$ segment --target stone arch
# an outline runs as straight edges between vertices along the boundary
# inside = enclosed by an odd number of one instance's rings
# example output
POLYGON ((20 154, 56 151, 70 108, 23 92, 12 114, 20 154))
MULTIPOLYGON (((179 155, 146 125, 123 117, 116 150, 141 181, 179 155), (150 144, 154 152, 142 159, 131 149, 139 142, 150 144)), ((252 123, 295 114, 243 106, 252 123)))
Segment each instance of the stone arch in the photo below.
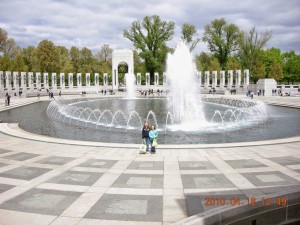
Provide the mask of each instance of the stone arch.
POLYGON ((127 65, 127 73, 132 73, 134 74, 133 55, 133 50, 123 49, 121 50, 114 50, 112 54, 112 85, 113 89, 118 89, 119 85, 119 80, 118 76, 119 72, 119 68, 124 66, 127 65))

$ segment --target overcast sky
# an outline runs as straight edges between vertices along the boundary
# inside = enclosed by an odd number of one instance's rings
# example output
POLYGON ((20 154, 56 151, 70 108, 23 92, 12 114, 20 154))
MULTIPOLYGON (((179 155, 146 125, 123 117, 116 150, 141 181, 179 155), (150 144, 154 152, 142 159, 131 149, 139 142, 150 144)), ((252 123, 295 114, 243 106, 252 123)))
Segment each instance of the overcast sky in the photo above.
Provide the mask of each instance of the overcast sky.
MULTIPOLYGON (((248 30, 254 25, 259 32, 272 29, 273 36, 267 47, 279 48, 283 52, 294 50, 300 55, 300 0, 198 0, 85 0, 0 0, 0 27, 5 29, 10 37, 14 38, 18 45, 25 47, 31 45, 36 46, 40 41, 45 39, 53 41, 55 45, 62 45, 68 48, 75 46, 79 48, 86 47, 96 52, 104 44, 109 44, 111 48, 116 49, 128 48, 133 49, 132 43, 123 36, 123 30, 131 27, 131 23, 135 20, 141 20, 146 16, 159 15, 162 20, 175 22, 176 26, 173 40, 168 45, 174 48, 180 35, 180 28, 185 22, 197 26, 199 37, 203 37, 203 27, 215 19, 223 17, 230 23, 236 24, 243 30, 248 30)), ((208 51, 205 43, 200 43, 195 53, 203 51, 208 51)))

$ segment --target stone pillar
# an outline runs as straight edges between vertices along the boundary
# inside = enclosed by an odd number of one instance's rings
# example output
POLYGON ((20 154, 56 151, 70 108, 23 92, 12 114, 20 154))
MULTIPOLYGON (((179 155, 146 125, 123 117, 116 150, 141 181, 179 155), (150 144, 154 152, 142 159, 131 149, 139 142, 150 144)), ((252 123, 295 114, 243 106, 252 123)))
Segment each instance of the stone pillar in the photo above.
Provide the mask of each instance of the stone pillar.
POLYGON ((65 80, 64 73, 60 73, 60 89, 65 89, 65 80))
POLYGON ((199 83, 199 87, 201 87, 202 83, 202 72, 201 71, 197 71, 197 78, 199 83))
POLYGON ((49 77, 48 73, 43 73, 43 77, 44 81, 43 79, 44 87, 45 89, 49 89, 49 77))
POLYGON ((228 70, 228 81, 227 88, 230 89, 232 88, 233 82, 233 70, 228 70))
POLYGON ((149 86, 150 84, 150 73, 146 73, 146 86, 149 86))
POLYGON ((159 74, 160 73, 156 72, 154 74, 154 85, 157 86, 159 85, 159 74))
POLYGON ((241 84, 241 70, 236 70, 236 83, 235 84, 237 85, 235 85, 237 89, 239 89, 241 84))
POLYGON ((167 76, 166 72, 163 72, 163 86, 166 86, 167 84, 167 76))
POLYGON ((247 89, 250 83, 250 78, 249 69, 245 69, 244 72, 244 79, 243 83, 244 81, 244 87, 245 85, 247 89))
POLYGON ((34 90, 34 83, 33 85, 34 81, 34 77, 33 72, 28 72, 28 85, 30 92, 33 92, 34 90))
POLYGON ((105 73, 103 75, 103 85, 106 89, 108 85, 108 75, 109 74, 105 73))
POLYGON ((141 73, 137 73, 136 77, 137 75, 136 84, 138 86, 142 85, 141 84, 141 73))
POLYGON ((86 73, 86 86, 89 87, 90 87, 90 73, 86 73))
POLYGON ((18 95, 19 89, 19 73, 17 72, 13 72, 13 86, 15 93, 17 93, 18 95))
POLYGON ((221 71, 220 72, 220 89, 224 89, 225 81, 225 71, 223 70, 221 71))
POLYGON ((36 87, 39 91, 41 88, 41 74, 42 73, 38 72, 36 74, 36 87))
POLYGON ((216 88, 217 86, 217 71, 212 71, 212 87, 216 88))
POLYGON ((94 76, 94 83, 95 87, 99 87, 99 73, 95 73, 94 76))
POLYGON ((57 89, 57 82, 56 73, 52 73, 52 89, 55 90, 57 89))
POLYGON ((210 78, 210 72, 209 71, 205 71, 205 84, 204 85, 207 90, 209 88, 210 78))
POLYGON ((73 87, 73 73, 68 73, 68 83, 69 89, 72 89, 73 87))
POLYGON ((0 97, 4 97, 5 96, 4 89, 4 75, 3 71, 0 71, 0 97))
POLYGON ((22 92, 25 93, 27 92, 27 87, 26 76, 26 72, 21 72, 21 83, 20 87, 22 88, 22 92))
POLYGON ((81 74, 82 73, 77 73, 77 88, 81 88, 82 87, 81 74))

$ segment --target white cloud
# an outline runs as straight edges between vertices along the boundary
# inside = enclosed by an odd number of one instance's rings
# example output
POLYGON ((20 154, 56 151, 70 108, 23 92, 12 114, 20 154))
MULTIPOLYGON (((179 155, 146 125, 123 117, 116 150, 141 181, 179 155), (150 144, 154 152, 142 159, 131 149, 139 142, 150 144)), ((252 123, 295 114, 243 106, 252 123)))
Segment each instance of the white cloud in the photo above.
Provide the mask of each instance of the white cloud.
MULTIPOLYGON (((95 51, 99 49, 104 44, 108 44, 114 48, 133 48, 132 43, 123 37, 123 30, 130 28, 131 24, 134 20, 142 20, 145 16, 158 15, 164 20, 169 21, 174 21, 176 26, 174 39, 169 43, 174 47, 180 35, 180 28, 183 23, 189 23, 197 26, 200 35, 202 37, 203 27, 208 24, 214 19, 223 17, 230 23, 236 24, 242 29, 249 30, 254 24, 259 31, 263 31, 267 29, 273 31, 273 38, 269 43, 268 47, 274 47, 279 48, 283 51, 288 51, 293 49, 300 54, 300 45, 298 39, 300 32, 300 16, 299 12, 300 8, 300 2, 296 0, 291 0, 287 1, 281 0, 268 1, 260 0, 247 0, 243 1, 229 0, 225 1, 219 0, 212 1, 208 0, 150 0, 146 1, 134 0, 115 0, 105 1, 67 0, 1 0, 0 26, 8 32, 9 36, 14 38, 18 44, 24 47, 31 45, 36 46, 41 40, 46 39, 53 41, 57 45, 64 45, 67 47, 76 46, 80 48, 87 47, 95 51)), ((207 51, 205 43, 201 43, 196 50, 203 51, 207 51)))

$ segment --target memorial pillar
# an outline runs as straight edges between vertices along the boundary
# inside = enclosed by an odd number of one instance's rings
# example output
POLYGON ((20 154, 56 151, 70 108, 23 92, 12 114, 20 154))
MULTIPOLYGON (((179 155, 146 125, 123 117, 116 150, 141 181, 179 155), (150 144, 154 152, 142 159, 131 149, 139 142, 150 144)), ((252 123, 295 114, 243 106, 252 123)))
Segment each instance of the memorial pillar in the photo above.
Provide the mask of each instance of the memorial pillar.
POLYGON ((56 79, 56 73, 52 73, 52 89, 55 90, 57 89, 57 79, 56 81, 57 77, 56 79))
POLYGON ((41 74, 42 73, 38 72, 36 74, 36 87, 39 91, 41 88, 41 74))
POLYGON ((82 86, 81 77, 81 73, 77 73, 77 88, 81 88, 82 86))
POLYGON ((20 85, 22 89, 23 94, 24 93, 27 93, 27 87, 26 76, 26 72, 21 72, 21 85, 20 85))
POLYGON ((146 86, 149 86, 150 84, 150 73, 146 73, 146 86))
POLYGON ((160 73, 156 72, 154 74, 154 85, 157 86, 159 85, 159 74, 160 73))
POLYGON ((224 89, 225 81, 225 71, 223 70, 221 71, 220 72, 220 89, 224 89))
POLYGON ((141 84, 141 73, 137 73, 136 77, 137 75, 136 84, 138 86, 142 85, 141 84))
POLYGON ((63 89, 65 89, 65 82, 64 73, 60 73, 60 87, 61 91, 63 89))
POLYGON ((205 84, 204 85, 207 90, 209 88, 210 78, 210 72, 209 71, 205 71, 205 84))
POLYGON ((216 88, 217 86, 217 71, 212 71, 212 87, 216 88))
POLYGON ((89 87, 90 87, 90 73, 86 73, 86 86, 89 87))
POLYGON ((46 73, 43 73, 43 78, 44 80, 43 79, 44 88, 49 90, 49 77, 48 73, 44 72, 46 73))
POLYGON ((228 81, 227 88, 230 89, 232 88, 233 82, 233 70, 228 70, 228 81))
POLYGON ((109 74, 105 73, 103 75, 103 85, 106 89, 108 85, 108 75, 109 74))
POLYGON ((17 93, 18 95, 19 89, 19 73, 17 72, 13 72, 13 87, 15 91, 15 93, 17 93))
POLYGON ((34 88, 33 81, 34 83, 34 79, 33 72, 28 72, 28 83, 29 91, 32 92, 33 92, 34 88))
POLYGON ((245 86, 246 86, 247 89, 250 83, 250 78, 249 69, 245 69, 244 72, 244 81, 243 81, 245 86))
POLYGON ((236 88, 239 89, 241 84, 241 70, 236 70, 236 88))
POLYGON ((94 83, 95 87, 99 87, 99 73, 95 73, 94 76, 94 83))
POLYGON ((4 97, 5 96, 4 89, 4 75, 3 71, 0 71, 0 97, 4 97))
POLYGON ((163 72, 163 86, 166 86, 167 84, 167 76, 166 72, 163 72))

